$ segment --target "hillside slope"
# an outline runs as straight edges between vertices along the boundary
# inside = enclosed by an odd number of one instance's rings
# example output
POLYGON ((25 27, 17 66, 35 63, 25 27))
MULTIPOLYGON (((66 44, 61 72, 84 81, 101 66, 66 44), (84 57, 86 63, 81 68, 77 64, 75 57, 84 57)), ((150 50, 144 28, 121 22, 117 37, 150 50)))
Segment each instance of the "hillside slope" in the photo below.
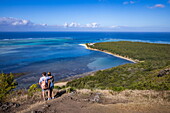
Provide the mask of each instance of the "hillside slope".
MULTIPOLYGON (((28 113, 105 113, 123 113, 121 112, 128 113, 169 113, 170 111, 170 103, 168 99, 169 91, 153 91, 145 90, 141 91, 137 90, 126 90, 121 92, 117 92, 106 90, 96 90, 92 91, 90 90, 84 89, 82 90, 77 90, 70 93, 64 93, 63 94, 64 90, 58 90, 60 91, 55 90, 56 98, 52 100, 46 101, 41 101, 40 96, 41 92, 37 92, 33 97, 28 99, 26 97, 24 102, 20 100, 15 100, 16 102, 20 102, 20 107, 14 109, 10 109, 12 110, 6 112, 28 113)), ((22 96, 19 97, 22 98, 22 96)))

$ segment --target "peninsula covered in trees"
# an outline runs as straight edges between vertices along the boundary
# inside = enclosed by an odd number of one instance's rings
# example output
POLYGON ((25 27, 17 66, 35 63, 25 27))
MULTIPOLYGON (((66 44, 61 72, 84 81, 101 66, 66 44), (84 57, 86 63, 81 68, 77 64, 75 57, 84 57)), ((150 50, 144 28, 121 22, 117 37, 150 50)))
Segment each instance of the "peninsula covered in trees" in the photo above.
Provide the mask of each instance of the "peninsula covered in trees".
POLYGON ((170 88, 170 45, 168 44, 159 44, 151 43, 135 42, 122 41, 118 42, 107 42, 91 44, 86 44, 87 47, 92 49, 96 49, 100 51, 107 52, 108 52, 128 58, 130 58, 137 62, 132 64, 127 64, 119 66, 104 70, 98 71, 92 76, 88 76, 74 80, 68 83, 67 85, 73 87, 77 88, 98 89, 104 89, 120 91, 126 89, 130 89, 151 90, 149 89, 158 90, 169 90, 170 88))

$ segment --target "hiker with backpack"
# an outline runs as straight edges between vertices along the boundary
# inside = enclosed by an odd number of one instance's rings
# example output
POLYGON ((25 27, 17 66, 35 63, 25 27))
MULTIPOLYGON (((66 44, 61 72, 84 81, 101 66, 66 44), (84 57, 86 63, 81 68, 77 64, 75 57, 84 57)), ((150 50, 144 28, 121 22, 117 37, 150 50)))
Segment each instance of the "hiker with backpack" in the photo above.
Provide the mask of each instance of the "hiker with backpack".
POLYGON ((45 100, 45 91, 48 91, 48 100, 52 99, 50 97, 50 90, 48 85, 48 81, 52 78, 54 77, 52 76, 46 76, 46 72, 44 72, 43 71, 42 76, 39 80, 39 85, 41 86, 43 99, 45 100))
MULTIPOLYGON (((48 84, 49 82, 50 95, 51 99, 54 99, 54 95, 53 91, 54 87, 54 76, 49 80, 48 84)), ((52 76, 51 73, 52 72, 48 72, 47 76, 48 74, 48 76, 52 76)))

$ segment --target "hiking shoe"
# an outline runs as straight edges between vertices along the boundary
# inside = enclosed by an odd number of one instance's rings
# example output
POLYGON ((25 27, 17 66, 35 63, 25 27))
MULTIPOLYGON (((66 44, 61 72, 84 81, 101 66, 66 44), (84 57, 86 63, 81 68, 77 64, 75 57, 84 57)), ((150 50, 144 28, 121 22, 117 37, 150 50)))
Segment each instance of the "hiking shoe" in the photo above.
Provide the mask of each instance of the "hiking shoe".
POLYGON ((54 99, 54 97, 51 98, 54 99))

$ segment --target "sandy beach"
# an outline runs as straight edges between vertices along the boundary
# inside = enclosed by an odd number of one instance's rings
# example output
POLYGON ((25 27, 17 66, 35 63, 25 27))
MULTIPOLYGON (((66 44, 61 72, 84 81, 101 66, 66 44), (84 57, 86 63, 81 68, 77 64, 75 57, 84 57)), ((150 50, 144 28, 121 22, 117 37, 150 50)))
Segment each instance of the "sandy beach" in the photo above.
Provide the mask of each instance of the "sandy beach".
POLYGON ((139 62, 139 60, 134 60, 130 58, 122 56, 121 56, 117 54, 112 53, 105 50, 102 51, 98 49, 94 49, 89 47, 85 44, 78 44, 82 46, 83 46, 87 49, 97 51, 103 52, 107 54, 113 55, 113 56, 121 58, 132 62, 135 63, 139 62))

